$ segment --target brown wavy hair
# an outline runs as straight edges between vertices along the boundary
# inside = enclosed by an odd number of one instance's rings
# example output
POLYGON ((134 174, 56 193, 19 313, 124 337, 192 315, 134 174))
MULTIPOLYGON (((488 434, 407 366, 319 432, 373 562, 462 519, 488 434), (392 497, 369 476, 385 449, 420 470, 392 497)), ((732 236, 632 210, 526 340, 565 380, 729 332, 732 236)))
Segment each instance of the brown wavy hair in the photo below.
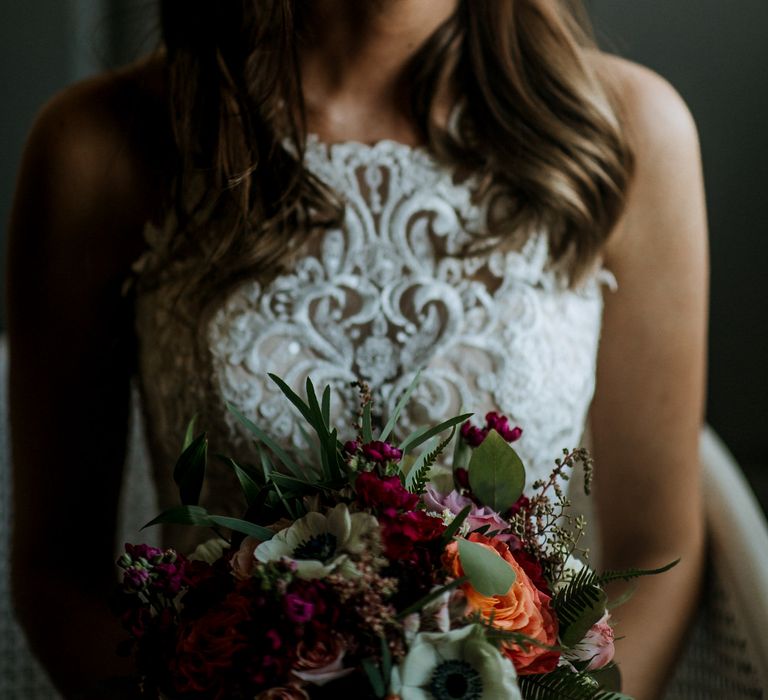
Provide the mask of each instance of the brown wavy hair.
MULTIPOLYGON (((592 265, 621 212, 633 165, 616 102, 595 70, 596 52, 577 3, 560 0, 458 0, 456 12, 425 42, 407 67, 411 117, 425 143, 444 163, 480 176, 481 192, 499 184, 509 193, 513 205, 499 226, 510 232, 546 227, 554 260, 561 261, 574 281, 592 265), (452 132, 435 120, 435 94, 446 84, 461 101, 459 128, 452 132)), ((172 120, 179 161, 179 192, 184 192, 184 177, 204 177, 207 196, 196 205, 206 212, 206 226, 179 225, 177 249, 194 244, 206 251, 207 279, 230 280, 277 271, 311 228, 339 222, 343 209, 340 198, 302 165, 307 129, 298 51, 306 21, 305 3, 292 0, 160 0, 172 120)), ((179 196, 175 211, 190 222, 195 218, 187 198, 179 196)))

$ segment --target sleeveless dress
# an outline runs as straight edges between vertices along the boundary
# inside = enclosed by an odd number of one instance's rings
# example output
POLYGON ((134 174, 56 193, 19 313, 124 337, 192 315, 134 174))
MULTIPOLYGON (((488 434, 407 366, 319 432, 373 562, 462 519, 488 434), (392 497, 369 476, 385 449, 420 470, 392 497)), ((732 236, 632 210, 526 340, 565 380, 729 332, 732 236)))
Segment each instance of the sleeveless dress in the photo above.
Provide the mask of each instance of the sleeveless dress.
MULTIPOLYGON (((374 416, 383 422, 419 368, 421 381, 398 425, 398 435, 470 410, 481 423, 487 411, 500 411, 525 432, 515 446, 527 466, 528 484, 549 474, 561 450, 579 445, 595 383, 595 366, 602 312, 601 282, 612 277, 599 269, 576 289, 569 288, 551 262, 546 231, 488 241, 487 231, 508 202, 500 191, 477 198, 477 182, 471 178, 460 181, 425 149, 394 142, 325 144, 310 136, 305 155, 305 165, 345 200, 344 225, 326 231, 304 249, 287 271, 268 282, 246 281, 224 296, 204 321, 178 290, 178 275, 137 297, 140 376, 148 436, 161 508, 177 504, 171 473, 188 422, 196 413, 215 450, 244 461, 258 462, 251 436, 225 408, 229 402, 283 443, 299 451, 306 446, 299 416, 266 374, 278 374, 302 396, 306 378, 332 389, 332 416, 344 439, 354 436, 352 422, 360 406, 355 380, 367 381, 373 393, 374 416)), ((234 485, 225 469, 210 472, 205 504, 215 512, 230 509, 234 485)), ((173 236, 177 225, 172 215, 163 226, 148 229, 149 250, 137 267, 139 275, 173 236)))

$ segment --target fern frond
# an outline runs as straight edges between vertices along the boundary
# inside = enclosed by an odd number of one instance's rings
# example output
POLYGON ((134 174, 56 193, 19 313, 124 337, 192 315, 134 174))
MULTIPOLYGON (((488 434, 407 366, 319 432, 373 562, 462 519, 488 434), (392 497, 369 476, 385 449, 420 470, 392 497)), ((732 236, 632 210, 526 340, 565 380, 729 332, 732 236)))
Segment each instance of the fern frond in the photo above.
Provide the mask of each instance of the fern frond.
POLYGON ((592 626, 604 616, 607 600, 607 596, 598 583, 597 573, 586 567, 580 571, 559 591, 555 594, 552 603, 557 615, 560 627, 560 637, 563 644, 570 647, 578 643, 592 626))
POLYGON ((564 667, 560 667, 551 673, 542 675, 528 675, 519 677, 519 684, 523 697, 527 700, 632 700, 627 696, 621 693, 601 689, 597 682, 586 673, 575 673, 564 667))
POLYGON ((409 492, 417 494, 422 494, 426 489, 426 487, 429 482, 429 474, 432 468, 443 451, 452 440, 455 430, 455 425, 447 438, 441 442, 431 451, 421 455, 413 467, 413 477, 410 472, 406 481, 409 492))

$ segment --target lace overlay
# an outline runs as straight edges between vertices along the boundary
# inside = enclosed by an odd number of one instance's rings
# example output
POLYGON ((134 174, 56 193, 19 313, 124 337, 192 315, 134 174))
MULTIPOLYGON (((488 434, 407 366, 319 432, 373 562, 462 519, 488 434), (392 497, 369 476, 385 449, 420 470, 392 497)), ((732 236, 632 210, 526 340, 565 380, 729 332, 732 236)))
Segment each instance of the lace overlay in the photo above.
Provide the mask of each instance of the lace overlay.
MULTIPOLYGON (((473 179, 459 182, 424 150, 385 140, 372 146, 355 143, 325 145, 311 138, 305 158, 308 167, 346 199, 344 225, 312 239, 287 273, 263 286, 256 281, 245 282, 231 292, 203 325, 170 283, 138 297, 141 381, 161 502, 172 500, 171 471, 187 421, 197 412, 215 447, 241 459, 255 461, 251 438, 223 407, 229 401, 287 445, 299 450, 305 445, 295 412, 266 374, 280 374, 300 394, 309 375, 318 386, 330 385, 336 423, 356 415, 358 400, 352 381, 364 379, 374 391, 374 413, 383 422, 419 367, 423 376, 400 426, 401 434, 467 409, 482 417, 488 410, 502 411, 525 430, 517 446, 528 467, 530 482, 547 474, 561 449, 578 444, 594 389, 596 355, 602 311, 601 283, 607 273, 597 273, 577 290, 568 289, 550 265, 546 233, 497 241, 490 250, 485 232, 506 203, 498 192, 475 201, 473 179)), ((162 230, 149 230, 150 259, 175 231, 172 218, 162 230)), ((226 508, 227 487, 213 483, 209 506, 226 508)))

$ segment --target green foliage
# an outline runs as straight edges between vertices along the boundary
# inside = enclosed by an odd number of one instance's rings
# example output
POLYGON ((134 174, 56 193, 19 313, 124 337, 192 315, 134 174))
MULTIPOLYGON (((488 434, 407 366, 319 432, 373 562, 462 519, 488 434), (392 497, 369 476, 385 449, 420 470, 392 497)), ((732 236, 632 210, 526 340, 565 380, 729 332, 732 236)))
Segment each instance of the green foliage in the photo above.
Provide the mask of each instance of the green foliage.
POLYGON ((522 694, 525 700, 631 700, 629 696, 616 692, 602 689, 590 675, 585 673, 575 673, 564 667, 560 667, 551 673, 542 675, 528 675, 519 677, 519 683, 522 694))
POLYGON ((467 575, 453 580, 446 584, 432 591, 428 594, 403 610, 397 614, 397 619, 401 620, 416 612, 418 612, 431 602, 441 596, 445 593, 457 588, 470 579, 467 575))
POLYGON ((363 407, 361 431, 362 438, 365 443, 369 443, 373 441, 371 414, 371 403, 367 401, 363 407))
POLYGON ((246 499, 248 506, 252 506, 258 502, 263 487, 258 483, 254 474, 228 457, 221 455, 216 455, 219 459, 233 470, 240 484, 246 499))
POLYGON ((445 547, 454 537, 459 531, 472 509, 472 505, 468 505, 458 513, 450 524, 449 524, 440 539, 445 547))
POLYGON ((431 469, 435 464, 442 453, 452 439, 455 429, 455 425, 449 436, 441 442, 432 450, 425 450, 416 460, 408 473, 405 483, 406 487, 412 493, 423 493, 429 480, 429 476, 431 469))
MULTIPOLYGON (((419 429, 413 433, 401 443, 400 447, 405 455, 420 445, 434 437, 464 422, 474 414, 466 413, 455 417, 442 422, 436 426, 419 429)), ((453 429, 450 434, 452 439, 454 433, 453 429)))
POLYGON ((378 439, 381 441, 386 441, 393 429, 402 411, 416 387, 420 378, 421 370, 416 372, 416 373, 411 383, 401 397, 378 439))
POLYGON ((189 525, 214 528, 218 526, 225 527, 240 533, 253 536, 262 541, 267 541, 273 537, 273 533, 268 529, 247 521, 229 517, 209 514, 205 508, 196 505, 175 507, 165 511, 145 525, 142 529, 158 524, 174 524, 189 525))
POLYGON ((504 513, 510 509, 522 494, 525 484, 525 467, 515 451, 495 430, 491 430, 481 444, 473 450, 469 463, 469 479, 473 494, 485 505, 490 507, 500 513, 504 513))
MULTIPOLYGON (((205 432, 195 439, 191 440, 178 459, 174 468, 173 475, 174 480, 178 487, 182 505, 198 505, 200 494, 202 488, 207 462, 207 451, 208 443, 205 432)), ((185 444, 189 436, 189 427, 185 438, 185 444)), ((190 427, 194 427, 192 423, 190 427)))
POLYGON ((362 666, 367 676, 374 694, 378 698, 384 698, 386 694, 388 685, 377 662, 371 658, 362 659, 362 666))
POLYGON ((552 602, 560 625, 560 639, 565 647, 571 647, 581 641, 591 627, 602 618, 605 613, 607 599, 605 593, 597 583, 597 578, 594 572, 586 567, 580 571, 559 591, 555 595, 552 602))
POLYGON ((505 595, 516 580, 515 570, 496 552, 483 545, 461 538, 457 540, 459 557, 463 571, 469 578, 472 587, 484 596, 489 596, 505 595))

